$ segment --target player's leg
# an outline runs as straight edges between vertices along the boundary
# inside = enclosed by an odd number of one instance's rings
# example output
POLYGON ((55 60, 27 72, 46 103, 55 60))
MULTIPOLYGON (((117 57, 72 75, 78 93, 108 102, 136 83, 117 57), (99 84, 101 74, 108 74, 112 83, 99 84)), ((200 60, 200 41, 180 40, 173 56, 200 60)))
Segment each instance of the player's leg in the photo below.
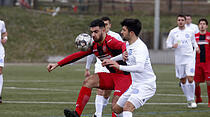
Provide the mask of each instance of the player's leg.
POLYGON ((4 60, 4 55, 1 54, 0 57, 0 103, 2 103, 2 96, 3 82, 3 74, 4 60))
POLYGON ((195 85, 195 91, 196 101, 195 99, 196 103, 201 103, 202 102, 201 93, 200 83, 198 82, 196 82, 195 85))
POLYGON ((193 79, 193 78, 195 74, 195 66, 194 62, 192 62, 186 65, 186 72, 185 70, 187 77, 186 75, 187 80, 186 85, 187 85, 188 95, 189 93, 188 97, 188 101, 190 101, 190 106, 187 107, 192 108, 196 108, 197 106, 196 102, 195 101, 195 83, 193 79))
MULTIPOLYGON (((133 87, 129 88, 128 93, 124 94, 123 93, 122 98, 120 97, 119 101, 116 103, 118 104, 122 106, 123 106, 123 117, 132 117, 132 114, 134 110, 139 108, 143 106, 146 102, 148 100, 153 96, 154 96, 154 95, 156 91, 156 85, 154 81, 153 84, 154 82, 153 86, 155 87, 153 87, 146 85, 141 85, 137 87, 133 87), (120 102, 122 101, 123 97, 124 97, 129 93, 131 94, 125 103, 124 107, 120 102)), ((152 83, 151 84, 152 86, 152 83)))
POLYGON ((196 103, 201 103, 202 102, 201 93, 200 83, 205 81, 204 72, 202 68, 199 64, 196 64, 195 74, 194 78, 195 84, 195 91, 196 101, 195 99, 196 103))
POLYGON ((98 117, 102 117, 102 112, 104 108, 105 108, 109 101, 109 96, 110 98, 111 92, 113 90, 105 90, 97 89, 97 94, 95 100, 95 105, 96 111, 94 115, 96 115, 98 117))
POLYGON ((78 96, 76 104, 76 108, 75 111, 71 111, 67 109, 64 110, 64 113, 66 117, 77 117, 81 116, 82 113, 85 106, 89 100, 90 96, 91 96, 91 92, 92 88, 98 88, 99 86, 99 78, 98 74, 93 74, 95 75, 92 75, 86 78, 81 89, 80 90, 79 96, 78 96))
POLYGON ((207 85, 207 89, 208 99, 208 107, 210 107, 210 80, 206 81, 207 85))
POLYGON ((2 95, 3 83, 3 77, 2 73, 3 67, 0 66, 0 103, 2 103, 2 95))
MULTIPOLYGON (((127 91, 130 86, 132 82, 131 77, 131 75, 128 75, 121 74, 114 76, 113 74, 113 77, 115 85, 114 96, 112 102, 112 108, 114 111, 114 108, 120 96, 126 91, 127 94, 127 91)), ((122 117, 122 113, 114 114, 115 110, 112 115, 112 117, 115 117, 115 115, 118 117, 122 117)), ((123 107, 122 105, 121 107, 123 107)))

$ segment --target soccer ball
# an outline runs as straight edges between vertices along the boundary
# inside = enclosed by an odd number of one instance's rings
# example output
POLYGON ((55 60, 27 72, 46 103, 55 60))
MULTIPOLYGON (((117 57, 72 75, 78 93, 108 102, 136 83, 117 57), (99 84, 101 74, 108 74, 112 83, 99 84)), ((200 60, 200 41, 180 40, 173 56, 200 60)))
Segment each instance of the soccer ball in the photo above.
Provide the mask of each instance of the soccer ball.
POLYGON ((80 34, 76 37, 75 42, 76 46, 79 50, 84 51, 88 50, 88 49, 91 45, 93 40, 91 36, 90 35, 85 33, 82 33, 80 34))

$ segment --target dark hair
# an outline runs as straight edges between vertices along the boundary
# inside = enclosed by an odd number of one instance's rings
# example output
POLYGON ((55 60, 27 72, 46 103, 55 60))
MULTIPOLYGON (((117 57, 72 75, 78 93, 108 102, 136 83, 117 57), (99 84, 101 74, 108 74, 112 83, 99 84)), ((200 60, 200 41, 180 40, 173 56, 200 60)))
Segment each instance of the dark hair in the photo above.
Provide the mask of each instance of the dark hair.
POLYGON ((202 21, 203 21, 207 24, 205 25, 208 25, 208 20, 205 18, 201 18, 200 20, 199 18, 198 24, 202 21))
POLYGON ((108 17, 102 17, 101 20, 106 21, 112 22, 110 21, 112 20, 108 17))
POLYGON ((178 17, 176 18, 181 17, 183 17, 186 21, 186 19, 185 15, 180 14, 176 16, 178 17))
POLYGON ((94 27, 99 26, 101 29, 101 27, 105 27, 105 24, 104 23, 101 19, 97 19, 95 20, 90 23, 90 27, 94 27))
POLYGON ((121 23, 122 26, 126 26, 129 32, 132 31, 134 32, 136 36, 138 36, 141 30, 142 26, 141 22, 137 19, 124 19, 121 23))
POLYGON ((184 15, 187 17, 193 17, 189 14, 184 15))

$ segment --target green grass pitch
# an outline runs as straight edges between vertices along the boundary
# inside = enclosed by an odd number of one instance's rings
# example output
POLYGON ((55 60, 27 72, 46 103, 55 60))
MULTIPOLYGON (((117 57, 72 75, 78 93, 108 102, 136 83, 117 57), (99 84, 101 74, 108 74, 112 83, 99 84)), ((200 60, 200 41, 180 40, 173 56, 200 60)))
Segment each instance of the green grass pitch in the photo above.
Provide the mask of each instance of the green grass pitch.
MULTIPOLYGON (((83 76, 84 72, 84 65, 80 64, 71 65, 67 65, 61 68, 58 68, 50 73, 48 73, 46 68, 47 64, 6 64, 4 70, 4 86, 2 95, 3 97, 3 102, 0 106, 0 117, 64 117, 63 113, 63 109, 66 108, 74 109, 76 100, 84 78, 83 76)), ((188 109, 186 105, 186 100, 178 84, 178 79, 175 78, 174 65, 153 65, 153 68, 157 76, 157 90, 156 95, 151 98, 142 108, 137 109, 134 113, 134 117, 198 117, 200 116, 205 117, 210 117, 210 108, 207 107, 207 97, 206 84, 201 85, 203 99, 203 103, 198 105, 198 108, 194 109, 188 109)), ((94 103, 96 91, 94 88, 91 98, 89 102, 86 106, 83 113, 82 117, 90 117, 95 111, 94 103)), ((105 109, 103 113, 103 117, 111 117, 111 105, 109 104, 105 109)), ((93 68, 91 71, 93 72, 93 68)))

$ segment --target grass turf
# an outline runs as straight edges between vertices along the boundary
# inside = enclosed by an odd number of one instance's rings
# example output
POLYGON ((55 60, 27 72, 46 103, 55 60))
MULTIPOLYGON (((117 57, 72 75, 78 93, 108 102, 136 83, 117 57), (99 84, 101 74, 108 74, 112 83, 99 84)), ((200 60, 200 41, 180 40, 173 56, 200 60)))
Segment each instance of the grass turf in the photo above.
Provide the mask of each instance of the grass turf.
MULTIPOLYGON (((72 65, 68 65, 62 68, 58 68, 50 73, 47 72, 46 67, 47 64, 6 64, 4 71, 4 77, 3 100, 3 104, 0 104, 0 117, 64 117, 63 113, 63 109, 66 108, 75 109, 75 102, 82 84, 84 71, 84 65, 80 64, 72 65)), ((178 79, 175 78, 174 67, 173 65, 153 65, 153 68, 157 76, 157 90, 156 95, 149 100, 142 108, 137 109, 134 113, 134 117, 184 117, 189 116, 193 117, 202 116, 206 117, 210 115, 210 110, 207 106, 207 102, 206 85, 202 84, 201 86, 203 98, 203 104, 198 105, 198 108, 194 109, 188 109, 186 105, 186 100, 178 84, 178 79)), ((89 102, 86 106, 82 116, 86 117, 90 117, 95 111, 94 102, 95 98, 96 90, 94 89, 91 97, 89 102)), ((109 104, 104 111, 104 117, 111 117, 111 105, 109 104)))

